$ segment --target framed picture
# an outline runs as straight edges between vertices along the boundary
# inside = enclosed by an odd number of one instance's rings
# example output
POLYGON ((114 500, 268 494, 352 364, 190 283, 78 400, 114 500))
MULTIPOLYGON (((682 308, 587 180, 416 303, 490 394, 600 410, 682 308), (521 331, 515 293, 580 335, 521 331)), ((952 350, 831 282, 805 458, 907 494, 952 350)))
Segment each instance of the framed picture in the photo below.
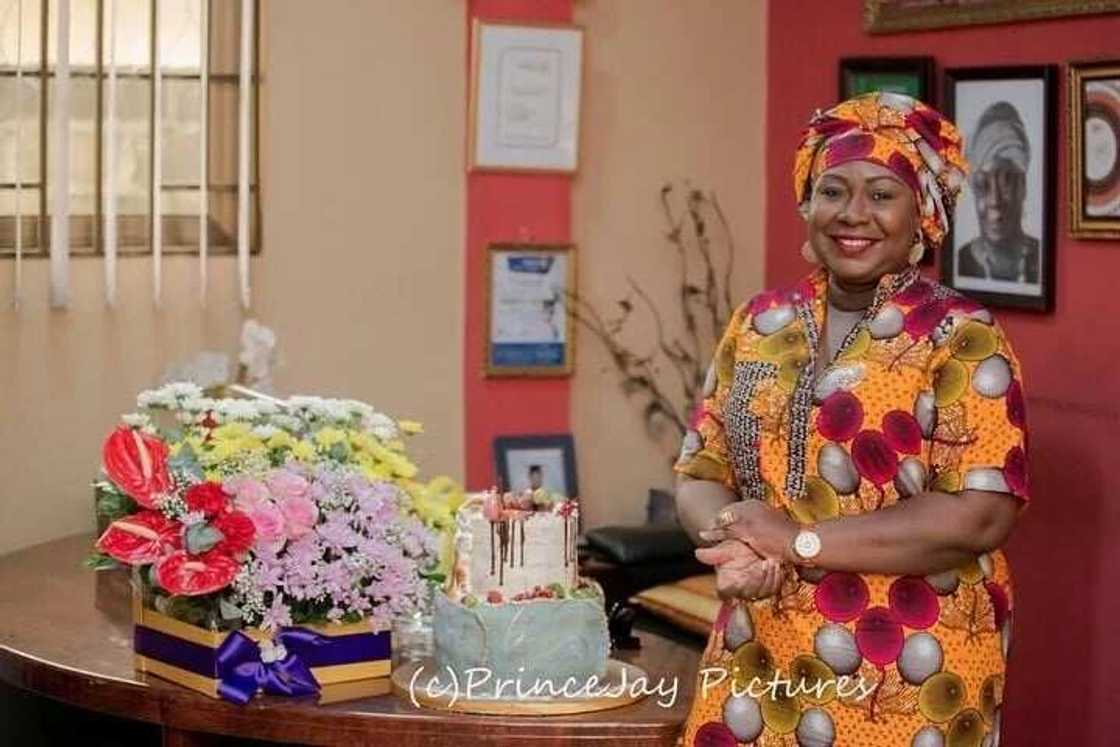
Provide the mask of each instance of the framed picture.
POLYGON ((1076 63, 1069 66, 1069 119, 1070 209, 1070 232, 1073 237, 1084 239, 1120 239, 1120 60, 1116 61, 1076 63))
POLYGON ((502 489, 516 492, 542 488, 569 498, 578 498, 579 494, 576 473, 573 437, 569 434, 553 435, 531 435, 499 436, 494 439, 494 453, 496 472, 502 489))
POLYGON ((468 130, 469 134, 468 161, 470 170, 549 172, 574 173, 578 167, 578 156, 583 36, 582 28, 572 25, 532 25, 476 20, 473 26, 468 130))
POLYGON ((1003 23, 1079 15, 1098 14, 1120 11, 1120 0, 864 0, 864 28, 870 33, 888 33, 981 24, 1003 23))
POLYGON ((1056 67, 1050 66, 950 69, 945 74, 945 113, 956 122, 964 137, 965 155, 972 169, 955 212, 953 229, 941 254, 943 282, 984 302, 995 305, 1047 311, 1053 304, 1056 137, 1056 67))
POLYGON ((575 291, 575 260, 572 245, 493 244, 488 247, 485 288, 486 329, 485 370, 487 377, 568 376, 573 368, 574 327, 567 312, 567 300, 575 291))
POLYGON ((839 100, 844 101, 857 95, 873 91, 880 91, 906 94, 932 106, 934 61, 932 57, 860 57, 856 58, 841 58, 839 66, 839 100))

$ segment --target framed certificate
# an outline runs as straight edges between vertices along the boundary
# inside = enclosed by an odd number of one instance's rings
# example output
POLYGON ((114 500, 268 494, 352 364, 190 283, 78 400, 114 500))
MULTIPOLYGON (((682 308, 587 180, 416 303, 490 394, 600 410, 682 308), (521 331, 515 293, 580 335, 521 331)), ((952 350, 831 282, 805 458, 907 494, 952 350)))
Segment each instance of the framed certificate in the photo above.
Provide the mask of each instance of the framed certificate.
POLYGON ((568 314, 568 299, 575 289, 575 268, 574 253, 570 245, 494 244, 488 247, 486 285, 486 330, 485 371, 487 376, 569 376, 573 366, 573 326, 568 314))
POLYGON ((528 25, 476 20, 473 29, 469 118, 469 169, 474 170, 575 173, 578 166, 578 152, 583 34, 581 27, 567 25, 528 25))

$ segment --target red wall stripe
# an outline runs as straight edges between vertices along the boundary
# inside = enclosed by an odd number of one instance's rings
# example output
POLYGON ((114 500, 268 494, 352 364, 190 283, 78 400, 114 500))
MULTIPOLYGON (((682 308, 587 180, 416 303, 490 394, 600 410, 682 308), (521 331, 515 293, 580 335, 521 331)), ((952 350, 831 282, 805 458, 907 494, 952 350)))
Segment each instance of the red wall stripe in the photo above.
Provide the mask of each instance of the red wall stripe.
MULTIPOLYGON (((495 483, 491 443, 496 435, 570 432, 570 385, 567 378, 540 379, 484 378, 485 265, 486 247, 493 242, 531 241, 545 243, 568 242, 571 234, 571 176, 562 175, 475 173, 467 174, 467 225, 466 236, 465 349, 463 374, 466 484, 469 489, 482 489, 495 483)), ((573 0, 470 0, 467 13, 468 59, 467 93, 469 97, 469 66, 472 22, 475 18, 531 22, 571 22, 573 0)))
POLYGON ((768 27, 767 180, 771 196, 766 211, 766 279, 769 286, 785 284, 809 270, 798 252, 806 230, 794 207, 791 168, 798 135, 813 110, 835 101, 838 60, 846 56, 934 56, 939 67, 1056 63, 1063 65, 1057 105, 1059 113, 1056 225, 1056 309, 1051 315, 995 309, 1022 362, 1030 428, 1032 503, 1013 535, 1008 552, 1015 580, 1015 639, 1009 664, 1002 739, 1009 745, 1100 745, 1116 743, 1117 705, 1120 701, 1120 651, 1115 642, 1116 621, 1120 616, 1120 568, 1113 551, 1120 533, 1120 501, 1116 501, 1116 436, 1120 428, 1120 336, 1116 333, 1120 302, 1115 283, 1120 270, 1120 241, 1075 241, 1068 236, 1066 63, 1083 59, 1120 59, 1120 15, 1089 16, 870 37, 862 31, 862 0, 815 2, 807 23, 806 2, 770 2, 768 27))

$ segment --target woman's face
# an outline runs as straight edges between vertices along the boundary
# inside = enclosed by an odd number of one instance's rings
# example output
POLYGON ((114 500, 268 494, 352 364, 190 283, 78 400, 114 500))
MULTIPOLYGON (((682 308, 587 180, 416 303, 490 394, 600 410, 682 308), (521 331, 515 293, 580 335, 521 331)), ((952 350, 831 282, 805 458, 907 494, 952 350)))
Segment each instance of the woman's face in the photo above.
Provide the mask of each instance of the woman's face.
POLYGON ((875 285, 884 274, 895 272, 905 267, 919 226, 913 191, 887 168, 869 161, 851 161, 825 171, 818 180, 812 194, 807 221, 809 240, 815 253, 839 284, 856 287, 875 285))

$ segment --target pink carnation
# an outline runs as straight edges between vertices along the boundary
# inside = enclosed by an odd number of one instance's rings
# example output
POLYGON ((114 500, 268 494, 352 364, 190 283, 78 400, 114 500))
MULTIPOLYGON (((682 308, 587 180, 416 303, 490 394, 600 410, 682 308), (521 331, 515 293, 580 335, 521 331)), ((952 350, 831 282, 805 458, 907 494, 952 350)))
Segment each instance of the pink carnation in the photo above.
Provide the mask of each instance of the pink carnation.
POLYGON ((299 498, 305 497, 311 485, 301 476, 291 471, 285 470, 275 470, 266 479, 268 488, 276 499, 299 498))
POLYGON ((234 496, 237 507, 246 511, 254 504, 266 501, 270 498, 269 492, 265 484, 253 478, 243 476, 226 479, 223 484, 224 490, 234 496))
POLYGON ((243 509, 253 523, 256 533, 256 545, 272 545, 282 542, 285 538, 285 528, 284 515, 276 505, 269 501, 263 500, 248 505, 243 509))
POLYGON ((301 496, 290 496, 280 500, 279 507, 286 524, 286 532, 288 539, 297 539, 313 529, 318 519, 318 506, 308 498, 301 496))

